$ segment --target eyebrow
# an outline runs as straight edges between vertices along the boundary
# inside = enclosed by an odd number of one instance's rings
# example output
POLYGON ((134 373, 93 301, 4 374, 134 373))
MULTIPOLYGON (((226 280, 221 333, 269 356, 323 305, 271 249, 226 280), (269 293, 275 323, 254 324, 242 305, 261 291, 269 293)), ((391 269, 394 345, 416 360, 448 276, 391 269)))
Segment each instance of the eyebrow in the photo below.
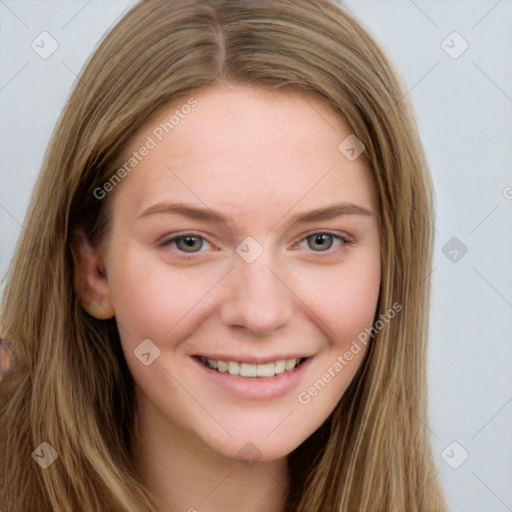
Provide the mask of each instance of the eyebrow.
MULTIPOLYGON (((233 227, 233 220, 222 213, 214 210, 208 207, 201 207, 179 202, 159 202, 149 207, 140 214, 139 218, 157 214, 180 215, 193 219, 207 221, 222 224, 232 233, 236 231, 233 227)), ((293 215, 285 224, 286 229, 287 228, 296 224, 329 220, 342 216, 351 215, 370 216, 374 216, 374 211, 352 203, 337 203, 329 205, 293 215)), ((280 219, 271 229, 281 221, 280 219)))

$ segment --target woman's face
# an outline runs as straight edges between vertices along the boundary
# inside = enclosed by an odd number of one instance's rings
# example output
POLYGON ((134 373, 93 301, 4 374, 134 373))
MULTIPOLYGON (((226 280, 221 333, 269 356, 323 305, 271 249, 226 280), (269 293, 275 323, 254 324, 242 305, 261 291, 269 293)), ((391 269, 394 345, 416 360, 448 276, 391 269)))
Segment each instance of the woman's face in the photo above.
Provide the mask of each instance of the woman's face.
POLYGON ((341 120, 316 98, 284 90, 272 91, 247 87, 216 86, 197 93, 159 114, 139 131, 121 160, 126 169, 101 191, 114 189, 111 231, 101 250, 106 273, 104 301, 109 302, 117 320, 126 361, 136 383, 145 421, 197 445, 231 457, 270 460, 288 455, 323 423, 343 395, 364 355, 365 345, 352 343, 373 322, 380 284, 379 233, 369 174, 362 157, 349 149, 351 139, 338 146, 351 134, 341 120))

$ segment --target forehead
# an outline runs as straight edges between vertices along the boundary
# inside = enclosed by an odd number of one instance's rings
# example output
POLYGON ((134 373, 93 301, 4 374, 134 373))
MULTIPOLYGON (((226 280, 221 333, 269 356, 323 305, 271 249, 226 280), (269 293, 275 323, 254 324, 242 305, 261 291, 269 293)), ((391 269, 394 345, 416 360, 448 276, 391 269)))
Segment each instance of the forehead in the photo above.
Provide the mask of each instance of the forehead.
POLYGON ((363 157, 350 162, 337 147, 351 134, 342 119, 323 102, 311 96, 288 89, 267 89, 219 85, 198 92, 159 112, 137 132, 130 145, 121 156, 120 164, 126 163, 137 152, 140 159, 123 181, 119 201, 133 213, 139 213, 155 202, 179 200, 214 208, 221 208, 234 215, 247 215, 264 219, 266 210, 274 217, 300 206, 316 207, 322 204, 342 201, 356 203, 368 208, 373 207, 371 179, 363 157), (141 148, 150 147, 141 158, 141 148))

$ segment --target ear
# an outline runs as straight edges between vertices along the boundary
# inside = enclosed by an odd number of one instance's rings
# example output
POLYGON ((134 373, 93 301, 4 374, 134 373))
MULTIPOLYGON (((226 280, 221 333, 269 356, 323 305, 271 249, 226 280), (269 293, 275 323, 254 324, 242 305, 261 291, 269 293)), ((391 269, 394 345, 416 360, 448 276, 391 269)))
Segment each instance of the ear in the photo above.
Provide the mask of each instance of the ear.
POLYGON ((0 382, 4 376, 9 374, 13 372, 16 366, 16 358, 14 353, 4 338, 0 338, 0 382))
POLYGON ((100 247, 93 247, 86 234, 81 230, 72 233, 70 246, 73 258, 74 270, 74 288, 81 306, 92 316, 98 319, 105 320, 114 317, 114 308, 110 298, 109 288, 105 269, 102 257, 102 251, 100 247))

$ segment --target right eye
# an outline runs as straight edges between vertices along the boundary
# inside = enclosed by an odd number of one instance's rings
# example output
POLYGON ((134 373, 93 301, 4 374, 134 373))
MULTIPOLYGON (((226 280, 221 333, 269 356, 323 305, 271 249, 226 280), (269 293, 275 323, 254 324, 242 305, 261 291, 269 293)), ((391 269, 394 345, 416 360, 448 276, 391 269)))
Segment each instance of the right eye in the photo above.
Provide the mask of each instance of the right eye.
POLYGON ((163 247, 170 246, 175 249, 179 252, 187 254, 197 254, 205 251, 201 251, 205 244, 211 245, 205 238, 199 235, 192 233, 184 233, 186 234, 176 235, 165 239, 160 245, 163 247))

